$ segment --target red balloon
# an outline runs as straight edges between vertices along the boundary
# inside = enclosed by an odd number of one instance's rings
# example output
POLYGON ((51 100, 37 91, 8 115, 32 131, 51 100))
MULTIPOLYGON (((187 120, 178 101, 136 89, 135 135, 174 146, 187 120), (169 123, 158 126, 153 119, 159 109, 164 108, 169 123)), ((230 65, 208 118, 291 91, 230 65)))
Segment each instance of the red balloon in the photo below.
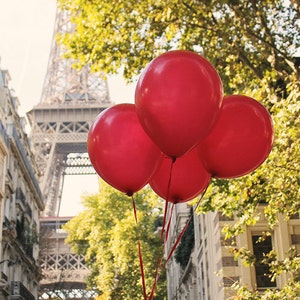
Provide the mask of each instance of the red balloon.
POLYGON ((193 149, 182 157, 176 159, 172 167, 172 160, 168 157, 164 157, 164 158, 158 169, 153 176, 149 183, 153 190, 161 197, 173 203, 181 203, 193 199, 206 189, 209 183, 211 176, 204 167, 202 162, 199 158, 197 149, 193 149), (170 180, 170 186, 168 185, 170 180))
POLYGON ((223 94, 222 82, 218 74, 212 65, 205 59, 201 56, 193 52, 177 50, 165 53, 151 61, 142 74, 138 81, 135 92, 135 102, 137 109, 137 113, 142 125, 151 138, 167 156, 174 158, 180 157, 194 147, 203 137, 207 135, 218 116, 222 102, 223 94))
POLYGON ((219 178, 236 178, 247 174, 254 170, 263 163, 268 156, 272 148, 274 137, 273 125, 271 117, 269 113, 264 106, 255 100, 249 97, 241 95, 232 95, 224 97, 221 113, 218 120, 209 135, 197 146, 200 156, 203 160, 205 166, 212 175, 219 178))
POLYGON ((139 190, 148 183, 153 174, 156 170, 162 158, 162 153, 145 132, 139 122, 134 104, 119 104, 105 110, 99 114, 89 130, 88 139, 88 153, 92 164, 98 174, 109 184, 120 191, 130 195, 139 190))

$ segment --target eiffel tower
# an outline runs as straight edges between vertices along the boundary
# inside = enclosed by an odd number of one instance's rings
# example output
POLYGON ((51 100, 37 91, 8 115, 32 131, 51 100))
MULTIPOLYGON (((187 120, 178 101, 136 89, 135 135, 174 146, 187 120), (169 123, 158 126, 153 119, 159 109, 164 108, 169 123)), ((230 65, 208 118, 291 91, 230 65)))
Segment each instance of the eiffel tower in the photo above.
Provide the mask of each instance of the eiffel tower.
POLYGON ((79 71, 72 69, 73 60, 61 58, 65 50, 56 43, 55 37, 58 32, 63 33, 70 32, 72 28, 68 12, 57 9, 55 23, 54 33, 47 70, 40 101, 32 110, 27 113, 31 128, 31 142, 40 173, 40 185, 45 201, 45 210, 41 219, 41 230, 43 234, 41 246, 41 262, 43 278, 40 283, 40 299, 92 299, 96 295, 91 291, 87 291, 85 282, 88 272, 82 256, 71 253, 70 249, 64 242, 66 235, 60 227, 70 219, 59 217, 60 206, 65 175, 82 175, 95 173, 92 167, 87 154, 87 136, 91 123, 101 111, 111 106, 107 83, 100 74, 92 74, 87 66, 79 71))

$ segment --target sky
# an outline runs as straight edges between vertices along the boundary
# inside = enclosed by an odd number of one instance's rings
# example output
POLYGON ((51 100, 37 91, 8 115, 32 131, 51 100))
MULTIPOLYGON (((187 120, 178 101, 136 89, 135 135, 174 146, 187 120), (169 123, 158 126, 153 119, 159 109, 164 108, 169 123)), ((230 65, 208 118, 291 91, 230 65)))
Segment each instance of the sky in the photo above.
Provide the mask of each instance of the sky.
MULTIPOLYGON (((7 69, 11 77, 10 88, 13 89, 20 102, 19 112, 20 116, 25 116, 26 112, 38 104, 40 99, 44 80, 46 74, 48 61, 53 34, 56 9, 56 0, 0 0, 0 65, 1 69, 7 69)), ((92 176, 84 176, 75 175, 71 176, 65 176, 65 180, 60 215, 69 216, 75 215, 82 209, 81 202, 81 195, 88 193, 95 193, 98 189, 98 179, 96 175, 92 176)), ((115 103, 129 102, 133 103, 135 84, 127 85, 120 75, 116 75, 108 78, 108 84, 111 101, 115 103)))

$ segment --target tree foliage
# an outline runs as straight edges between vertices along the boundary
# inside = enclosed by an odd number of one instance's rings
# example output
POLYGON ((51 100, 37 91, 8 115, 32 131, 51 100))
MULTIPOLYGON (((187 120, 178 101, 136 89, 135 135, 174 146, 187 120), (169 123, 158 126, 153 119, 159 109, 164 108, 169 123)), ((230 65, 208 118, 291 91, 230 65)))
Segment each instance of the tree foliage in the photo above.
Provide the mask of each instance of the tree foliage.
MULTIPOLYGON (((269 95, 268 102, 274 123, 276 136, 274 145, 271 153, 267 160, 254 172, 244 177, 233 180, 226 180, 214 179, 198 209, 199 213, 217 210, 229 217, 235 217, 236 223, 227 225, 223 229, 224 238, 230 238, 244 232, 247 226, 255 226, 261 218, 266 218, 268 227, 265 234, 270 234, 282 216, 286 221, 294 216, 299 218, 300 206, 300 120, 300 94, 295 85, 293 89, 288 90, 289 96, 285 98, 279 98, 273 95, 269 95), (258 214, 258 207, 264 207, 262 216, 258 214)), ((266 253, 266 258, 262 263, 270 267, 272 280, 276 280, 279 275, 286 273, 290 275, 290 281, 279 290, 274 289, 263 292, 250 290, 243 286, 233 285, 240 299, 256 300, 261 299, 293 299, 300 294, 299 276, 300 272, 300 253, 291 247, 285 258, 280 260, 275 252, 266 253)), ((241 249, 233 249, 236 257, 241 259, 245 265, 254 266, 255 260, 249 250, 242 247, 241 249)))
MULTIPOLYGON (((155 222, 162 212, 161 204, 157 196, 148 188, 144 188, 141 192, 134 194, 137 212, 138 224, 136 223, 130 198, 114 189, 101 181, 100 193, 93 195, 88 195, 84 197, 84 211, 67 223, 64 228, 68 233, 67 242, 71 245, 73 250, 84 255, 87 264, 91 270, 89 281, 90 286, 99 288, 100 294, 99 299, 120 299, 124 300, 129 299, 137 299, 139 300, 143 298, 143 292, 140 269, 138 246, 138 241, 140 241, 143 256, 146 286, 149 294, 153 284, 155 268, 157 259, 161 254, 162 248, 160 237, 155 234, 155 222)), ((163 273, 159 281, 155 299, 165 299, 165 279, 163 273)))
POLYGON ((67 56, 79 59, 79 66, 88 64, 96 71, 101 71, 107 74, 119 72, 120 67, 124 67, 124 76, 129 79, 138 74, 150 60, 165 51, 176 48, 199 51, 203 50, 206 58, 214 65, 221 76, 226 91, 231 93, 245 91, 269 92, 269 88, 284 81, 293 74, 299 75, 299 70, 295 64, 293 56, 300 43, 299 17, 300 13, 299 3, 280 0, 246 1, 239 0, 227 1, 206 0, 202 1, 187 0, 155 1, 151 0, 139 1, 59 0, 60 7, 69 11, 76 28, 75 33, 68 33, 59 36, 59 40, 68 48, 67 56))
MULTIPOLYGON (((232 226, 224 227, 225 238, 241 233, 248 226, 254 226, 259 218, 257 207, 264 203, 264 214, 271 229, 277 224, 279 215, 289 218, 300 212, 300 142, 300 115, 299 58, 294 57, 300 46, 300 10, 299 1, 275 0, 237 0, 227 1, 205 0, 201 1, 187 0, 154 1, 150 0, 141 1, 59 0, 61 8, 69 10, 76 28, 75 32, 58 35, 58 39, 67 48, 66 57, 75 58, 77 67, 89 64, 94 71, 101 71, 107 74, 118 72, 121 66, 124 71, 124 77, 130 79, 139 74, 150 60, 163 52, 173 49, 183 49, 201 52, 215 67, 219 73, 224 85, 224 89, 226 94, 242 93, 255 98, 263 103, 269 110, 272 115, 275 131, 275 141, 273 149, 267 161, 253 173, 239 179, 231 180, 213 180, 198 209, 200 213, 217 210, 228 216, 235 216, 238 221, 232 226)), ((278 260, 277 256, 270 253, 270 259, 265 261, 270 265, 275 279, 281 272, 288 272, 293 275, 289 283, 280 290, 266 291, 261 295, 244 287, 236 286, 237 295, 244 299, 281 299, 283 294, 292 299, 299 290, 299 279, 296 275, 300 268, 299 255, 291 249, 292 256, 282 261, 278 260)), ((251 258, 247 249, 235 249, 235 255, 249 262, 251 258)))

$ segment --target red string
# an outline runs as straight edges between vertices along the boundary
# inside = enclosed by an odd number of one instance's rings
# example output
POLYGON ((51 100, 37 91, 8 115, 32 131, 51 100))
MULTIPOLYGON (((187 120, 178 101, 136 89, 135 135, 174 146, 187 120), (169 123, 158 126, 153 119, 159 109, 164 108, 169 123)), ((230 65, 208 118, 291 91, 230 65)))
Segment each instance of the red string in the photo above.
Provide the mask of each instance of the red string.
MULTIPOLYGON (((155 272, 154 281, 150 295, 148 299, 148 300, 152 300, 154 295, 159 277, 160 276, 159 271, 161 267, 162 259, 166 243, 168 237, 171 219, 173 212, 174 205, 173 203, 171 212, 167 226, 167 228, 162 249, 162 254, 158 256, 155 272)), ((162 240, 165 230, 167 215, 168 208, 169 204, 169 196, 171 183, 173 166, 176 160, 176 158, 172 158, 171 163, 169 176, 167 190, 167 194, 165 204, 164 216, 163 221, 161 235, 161 240, 162 240)))
MULTIPOLYGON (((168 256, 165 262, 164 268, 170 259, 176 248, 185 232, 190 223, 192 218, 193 218, 193 215, 191 215, 187 221, 185 225, 179 235, 168 256)), ((207 187, 206 188, 197 202, 197 203, 194 209, 195 210, 197 209, 200 203, 200 202, 205 194, 207 187)))
POLYGON ((158 256, 158 260, 157 261, 155 273, 154 279, 154 283, 152 288, 151 293, 148 299, 148 300, 152 300, 154 295, 154 293, 156 289, 157 283, 160 276, 159 272, 162 266, 162 259, 166 243, 170 226, 170 224, 172 217, 174 205, 173 203, 171 210, 171 214, 169 218, 168 224, 167 226, 166 237, 164 240, 163 246, 162 249, 162 255, 160 256, 158 256))
MULTIPOLYGON (((192 218, 193 218, 193 215, 191 215, 179 235, 176 241, 172 247, 165 262, 163 266, 161 264, 161 258, 159 258, 159 263, 156 267, 155 279, 153 287, 150 296, 147 300, 152 300, 160 274, 159 274, 158 270, 163 271, 165 268, 168 262, 172 256, 178 245, 187 228, 190 223, 192 218)), ((173 204, 170 215, 167 228, 166 237, 164 244, 163 251, 164 251, 167 240, 168 234, 169 229, 173 213, 174 204, 173 204)), ((194 209, 195 210, 197 209, 202 199, 206 192, 207 187, 201 195, 194 209)))
POLYGON ((161 256, 159 256, 157 261, 155 273, 154 279, 154 283, 149 297, 148 300, 152 300, 154 295, 155 289, 156 291, 156 287, 159 277, 159 270, 161 266, 161 262, 162 260, 161 256))
MULTIPOLYGON (((145 281, 144 267, 143 262, 142 253, 141 249, 140 240, 138 240, 138 249, 140 265, 140 268, 142 280, 143 292, 144 300, 147 300, 146 286, 145 281)), ((133 195, 130 197, 132 198, 132 202, 136 224, 138 224, 137 214, 135 201, 134 200, 133 195)))
MULTIPOLYGON (((164 268, 171 257, 180 241, 188 226, 190 222, 193 217, 193 213, 189 218, 184 227, 179 235, 170 252, 165 262, 164 266, 164 268)), ((202 194, 201 195, 194 208, 194 212, 197 209, 207 189, 207 186, 206 188, 202 194)))
MULTIPOLYGON (((172 159, 168 184, 167 190, 167 194, 163 222, 161 236, 161 241, 165 232, 164 244, 163 242, 162 255, 159 255, 157 260, 155 272, 154 281, 151 292, 149 296, 148 300, 152 300, 153 299, 159 277, 161 276, 159 271, 163 271, 165 269, 166 265, 172 256, 179 243, 187 228, 193 216, 191 215, 178 237, 176 241, 172 247, 170 252, 164 264, 162 266, 162 259, 163 255, 169 235, 170 226, 173 214, 175 204, 173 203, 171 208, 171 212, 168 221, 166 231, 165 230, 167 215, 168 208, 169 204, 169 195, 171 183, 173 165, 176 159, 172 159)), ((138 248, 140 264, 140 269, 142 278, 143 292, 144 300, 147 300, 147 296, 146 289, 144 269, 143 262, 140 240, 138 242, 138 248)), ((136 207, 134 199, 132 195, 132 201, 134 213, 136 224, 138 224, 136 207)), ((200 202, 204 195, 206 191, 206 189, 202 194, 197 203, 195 209, 199 206, 200 202)))
POLYGON ((176 159, 173 158, 171 162, 169 177, 167 189, 167 193, 166 197, 165 206, 163 222, 161 236, 161 240, 162 238, 164 233, 166 220, 167 212, 168 211, 169 197, 171 183, 172 177, 173 164, 175 163, 176 159))
POLYGON ((164 248, 165 246, 169 236, 169 231, 172 218, 175 204, 173 203, 171 207, 171 211, 168 222, 166 233, 164 241, 164 248))
POLYGON ((133 195, 131 196, 132 200, 132 203, 134 212, 134 216, 135 218, 136 224, 138 224, 137 213, 135 201, 133 195))
POLYGON ((142 253, 140 243, 140 241, 138 241, 138 248, 140 264, 140 268, 142 279, 143 292, 144 300, 148 299, 147 298, 146 287, 145 281, 145 277, 143 263, 142 253))
POLYGON ((165 262, 164 267, 165 267, 167 263, 176 249, 176 248, 180 241, 188 226, 191 220, 192 216, 193 215, 191 215, 178 237, 171 250, 165 262))
POLYGON ((161 237, 160 236, 161 240, 162 240, 164 232, 165 227, 165 223, 167 214, 169 201, 167 200, 166 199, 165 204, 164 215, 163 222, 162 226, 161 237))

